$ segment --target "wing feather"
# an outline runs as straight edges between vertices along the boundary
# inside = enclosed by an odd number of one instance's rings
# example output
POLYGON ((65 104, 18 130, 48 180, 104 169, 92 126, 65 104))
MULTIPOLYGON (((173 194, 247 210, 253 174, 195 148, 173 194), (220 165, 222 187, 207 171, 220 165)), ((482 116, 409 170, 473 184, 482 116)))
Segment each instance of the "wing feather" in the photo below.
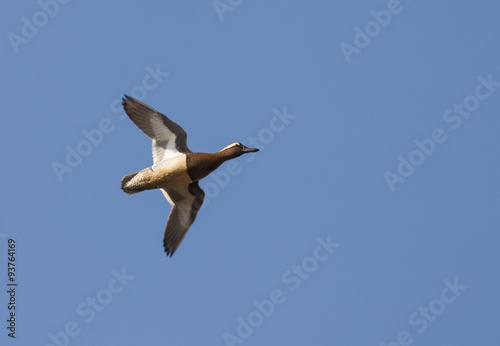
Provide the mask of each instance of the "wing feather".
POLYGON ((123 99, 123 106, 125 111, 131 120, 153 141, 152 148, 153 162, 156 163, 161 161, 178 155, 182 153, 190 153, 191 151, 187 145, 187 135, 184 129, 161 113, 139 101, 129 96, 125 95, 123 99))
POLYGON ((164 235, 164 246, 166 254, 171 257, 177 249, 195 219, 200 208, 203 202, 205 193, 199 186, 198 182, 195 182, 188 185, 176 186, 161 188, 162 193, 172 206, 172 209, 169 216, 164 235))

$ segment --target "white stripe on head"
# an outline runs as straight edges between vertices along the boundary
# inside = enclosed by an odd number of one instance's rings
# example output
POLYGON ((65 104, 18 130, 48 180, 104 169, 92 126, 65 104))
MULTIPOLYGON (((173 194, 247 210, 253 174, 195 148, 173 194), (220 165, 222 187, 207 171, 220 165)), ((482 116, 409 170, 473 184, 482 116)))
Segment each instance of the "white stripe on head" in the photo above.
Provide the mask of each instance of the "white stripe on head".
POLYGON ((237 146, 241 145, 241 143, 237 142, 230 144, 222 149, 219 151, 221 151, 237 146))

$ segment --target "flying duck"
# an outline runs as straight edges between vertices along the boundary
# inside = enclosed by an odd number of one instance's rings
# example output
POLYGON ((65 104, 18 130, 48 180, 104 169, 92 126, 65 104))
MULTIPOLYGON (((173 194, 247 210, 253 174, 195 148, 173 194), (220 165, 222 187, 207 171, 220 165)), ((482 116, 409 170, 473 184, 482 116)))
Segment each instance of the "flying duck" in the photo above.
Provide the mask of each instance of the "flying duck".
POLYGON ((154 109, 131 97, 124 95, 123 106, 126 113, 136 126, 152 139, 153 166, 144 169, 138 172, 130 174, 124 176, 121 182, 121 189, 128 194, 134 194, 145 190, 160 189, 163 194, 172 207, 168 219, 163 239, 165 253, 171 257, 177 249, 195 218, 203 202, 205 194, 197 182, 211 173, 226 161, 241 156, 242 154, 259 151, 259 149, 249 148, 240 143, 233 143, 214 153, 193 153, 186 144, 187 134, 179 125, 154 109))

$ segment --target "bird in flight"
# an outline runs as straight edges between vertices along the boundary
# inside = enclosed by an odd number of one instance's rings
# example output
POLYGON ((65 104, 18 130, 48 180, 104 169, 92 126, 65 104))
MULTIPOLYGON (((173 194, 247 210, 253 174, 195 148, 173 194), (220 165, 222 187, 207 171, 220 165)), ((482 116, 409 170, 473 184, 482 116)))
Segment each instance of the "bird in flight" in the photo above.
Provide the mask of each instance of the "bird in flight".
POLYGON ((226 161, 240 156, 246 153, 256 152, 260 149, 249 148, 238 142, 229 145, 215 153, 206 153, 192 152, 186 144, 187 134, 180 126, 156 110, 133 98, 125 95, 122 103, 126 113, 136 126, 152 140, 153 165, 138 172, 130 174, 124 176, 121 182, 121 189, 128 194, 134 194, 145 190, 160 189, 163 194, 172 207, 168 219, 164 235, 163 243, 166 254, 171 257, 177 249, 193 222, 203 202, 205 194, 197 182, 211 173, 226 161))

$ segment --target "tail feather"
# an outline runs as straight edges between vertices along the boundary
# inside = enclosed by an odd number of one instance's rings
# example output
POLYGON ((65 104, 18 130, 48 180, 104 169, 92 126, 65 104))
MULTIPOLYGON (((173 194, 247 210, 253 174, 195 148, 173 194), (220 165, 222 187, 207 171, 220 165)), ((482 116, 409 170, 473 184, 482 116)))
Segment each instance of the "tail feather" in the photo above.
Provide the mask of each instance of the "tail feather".
POLYGON ((130 174, 126 175, 125 175, 121 181, 121 188, 125 193, 129 194, 133 194, 143 191, 141 190, 132 189, 131 187, 127 186, 127 183, 136 176, 139 172, 138 172, 130 174))

